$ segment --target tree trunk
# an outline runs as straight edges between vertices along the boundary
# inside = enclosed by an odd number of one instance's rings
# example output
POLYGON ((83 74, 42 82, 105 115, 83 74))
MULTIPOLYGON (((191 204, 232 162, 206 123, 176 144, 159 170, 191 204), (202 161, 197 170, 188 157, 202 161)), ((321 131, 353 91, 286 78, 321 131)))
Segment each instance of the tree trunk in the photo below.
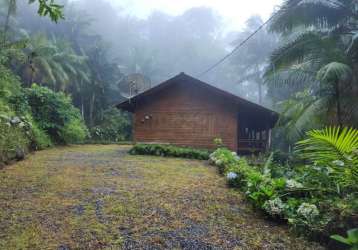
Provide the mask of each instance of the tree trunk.
POLYGON ((84 95, 80 94, 81 106, 81 115, 84 121, 85 118, 84 113, 84 103, 83 96, 84 95))
POLYGON ((33 83, 34 81, 34 76, 35 70, 31 62, 30 65, 30 69, 31 71, 30 78, 29 86, 30 88, 33 83))
POLYGON ((14 11, 15 10, 16 0, 9 0, 9 7, 7 8, 7 12, 4 27, 4 36, 3 45, 5 46, 7 38, 7 32, 9 31, 10 23, 10 19, 11 15, 14 11))
POLYGON ((4 28, 4 32, 3 45, 7 44, 6 43, 7 37, 7 33, 9 28, 10 18, 13 11, 14 3, 15 5, 15 0, 9 0, 9 4, 7 14, 5 21, 4 28))
POLYGON ((337 123, 341 128, 343 124, 342 123, 342 116, 341 103, 340 96, 339 81, 336 81, 335 83, 336 105, 337 119, 337 123))
POLYGON ((93 93, 90 100, 90 104, 89 117, 89 121, 90 127, 93 127, 94 121, 94 115, 93 117, 94 110, 95 96, 95 92, 93 92, 93 93))

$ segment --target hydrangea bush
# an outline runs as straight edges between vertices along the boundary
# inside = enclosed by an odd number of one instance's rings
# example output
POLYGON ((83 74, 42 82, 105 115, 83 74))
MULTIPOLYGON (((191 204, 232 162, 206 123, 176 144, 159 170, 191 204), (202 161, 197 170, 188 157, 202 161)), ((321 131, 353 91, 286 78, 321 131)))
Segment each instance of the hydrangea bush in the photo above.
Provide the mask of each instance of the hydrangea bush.
POLYGON ((276 199, 266 201, 263 206, 264 210, 271 215, 276 216, 282 216, 287 205, 279 198, 274 198, 276 199))
POLYGON ((306 203, 302 203, 297 210, 297 214, 301 216, 302 216, 309 221, 313 221, 319 214, 319 212, 316 206, 317 205, 306 203))
POLYGON ((298 189, 303 188, 303 184, 293 179, 288 179, 286 182, 286 187, 289 189, 298 189))
MULTIPOLYGON (((331 186, 330 181, 330 177, 333 172, 329 170, 330 166, 324 166, 304 165, 293 168, 287 165, 278 165, 274 163, 270 164, 269 171, 259 166, 250 166, 244 157, 239 157, 236 153, 221 147, 210 155, 210 163, 218 168, 218 171, 225 176, 228 183, 231 187, 236 187, 243 191, 247 198, 256 207, 261 209, 269 216, 286 220, 296 231, 316 238, 327 237, 339 231, 344 231, 355 225, 352 219, 353 214, 357 214, 358 207, 358 203, 354 202, 356 195, 350 194, 343 196, 342 190, 327 188, 331 186)), ((342 163, 337 160, 334 164, 342 167, 342 163)))

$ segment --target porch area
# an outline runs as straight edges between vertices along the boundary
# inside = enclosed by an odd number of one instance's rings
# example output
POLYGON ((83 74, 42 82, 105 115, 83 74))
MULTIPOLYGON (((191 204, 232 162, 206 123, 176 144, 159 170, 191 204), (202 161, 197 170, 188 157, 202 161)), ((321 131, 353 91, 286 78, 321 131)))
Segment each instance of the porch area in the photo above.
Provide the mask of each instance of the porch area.
POLYGON ((239 154, 254 154, 266 151, 271 145, 271 127, 272 129, 271 119, 265 119, 266 117, 259 116, 248 113, 238 113, 238 148, 237 150, 239 154))

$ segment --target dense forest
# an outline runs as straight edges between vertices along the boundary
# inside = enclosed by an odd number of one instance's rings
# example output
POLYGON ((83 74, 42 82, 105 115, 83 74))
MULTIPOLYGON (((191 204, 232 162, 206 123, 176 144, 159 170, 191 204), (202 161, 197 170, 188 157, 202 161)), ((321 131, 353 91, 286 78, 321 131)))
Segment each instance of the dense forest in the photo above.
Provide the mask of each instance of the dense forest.
MULTIPOLYGON (((249 33, 264 22, 257 16, 250 17, 242 31, 224 34, 221 25, 221 17, 212 9, 205 7, 193 8, 178 16, 172 16, 156 11, 144 20, 120 13, 106 1, 77 1, 73 2, 57 1, 56 12, 49 18, 39 16, 37 1, 29 5, 27 1, 2 1, 0 8, 2 28, 2 76, 2 111, 9 121, 14 117, 24 117, 39 130, 50 134, 54 143, 66 143, 65 139, 58 135, 62 129, 69 133, 81 135, 80 141, 87 139, 101 141, 120 141, 130 139, 130 120, 128 115, 113 109, 113 105, 123 100, 128 87, 127 77, 134 74, 139 74, 147 79, 144 89, 159 83, 180 72, 185 72, 195 76, 223 55, 249 33), (29 91, 45 95, 67 95, 58 97, 63 102, 72 103, 80 112, 74 111, 74 115, 58 114, 57 120, 47 121, 44 125, 36 108, 32 106, 17 108, 18 103, 30 102, 29 91), (79 127, 72 124, 71 128, 60 128, 69 115, 78 117, 77 126, 82 119, 85 123, 79 127), (115 31, 109 27, 115 27, 115 31)), ((259 102, 271 105, 263 78, 268 56, 278 43, 277 36, 265 30, 252 40, 244 54, 233 58, 214 73, 202 78, 217 86, 259 102), (263 47, 259 44, 263 41, 270 46, 263 47)), ((14 142, 14 138, 5 139, 1 151, 15 151, 7 142, 14 142)), ((52 103, 44 112, 50 113, 52 103)), ((6 124, 5 117, 2 124, 6 124)))
POLYGON ((105 0, 50 1, 0 0, 0 164, 7 163, 15 158, 22 159, 27 152, 58 145, 99 142, 104 143, 131 141, 131 119, 130 114, 117 110, 114 105, 125 99, 128 91, 128 79, 135 74, 146 80, 140 91, 147 89, 181 72, 185 72, 211 84, 270 108, 280 113, 279 121, 273 131, 273 145, 265 159, 267 166, 276 160, 280 166, 271 168, 272 179, 248 169, 233 169, 230 164, 245 164, 221 152, 211 157, 213 162, 232 161, 222 172, 229 172, 233 186, 243 186, 243 182, 233 181, 240 174, 254 185, 261 188, 260 192, 250 187, 245 191, 257 196, 255 202, 274 217, 294 218, 290 222, 303 231, 308 229, 323 240, 334 232, 345 233, 357 219, 357 155, 358 135, 355 129, 358 125, 358 2, 354 0, 286 0, 272 15, 271 21, 266 25, 260 16, 251 16, 240 30, 235 32, 224 32, 222 24, 222 17, 209 7, 194 7, 175 17, 156 10, 144 20, 119 11, 105 0), (293 217, 293 210, 288 209, 284 215, 274 212, 275 206, 283 210, 282 200, 292 207, 298 208, 298 199, 305 199, 308 209, 315 210, 308 204, 320 201, 328 212, 318 219, 293 217), (295 181, 292 185, 300 191, 285 200, 272 199, 279 187, 281 178, 295 176, 308 187, 305 188, 295 181), (253 36, 236 53, 205 75, 200 74, 230 52, 258 29, 257 33, 253 36), (326 166, 324 171, 291 168, 298 162, 297 153, 302 155, 300 162, 312 164, 311 169, 326 166), (334 145, 336 151, 318 140, 322 139, 334 145))

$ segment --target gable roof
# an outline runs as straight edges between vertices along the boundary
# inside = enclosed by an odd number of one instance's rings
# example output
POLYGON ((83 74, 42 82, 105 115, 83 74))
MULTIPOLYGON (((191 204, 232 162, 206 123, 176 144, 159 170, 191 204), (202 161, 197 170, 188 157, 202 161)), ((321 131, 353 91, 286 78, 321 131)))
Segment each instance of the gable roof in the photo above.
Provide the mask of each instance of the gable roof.
POLYGON ((151 95, 158 92, 175 83, 180 82, 184 82, 197 85, 210 91, 230 101, 235 105, 245 106, 253 110, 266 115, 274 120, 273 123, 277 121, 278 117, 278 113, 270 109, 250 101, 226 91, 213 86, 200 80, 190 76, 184 73, 181 73, 169 79, 131 98, 116 105, 117 108, 125 110, 131 112, 133 112, 135 108, 135 103, 139 100, 143 98, 151 95))

